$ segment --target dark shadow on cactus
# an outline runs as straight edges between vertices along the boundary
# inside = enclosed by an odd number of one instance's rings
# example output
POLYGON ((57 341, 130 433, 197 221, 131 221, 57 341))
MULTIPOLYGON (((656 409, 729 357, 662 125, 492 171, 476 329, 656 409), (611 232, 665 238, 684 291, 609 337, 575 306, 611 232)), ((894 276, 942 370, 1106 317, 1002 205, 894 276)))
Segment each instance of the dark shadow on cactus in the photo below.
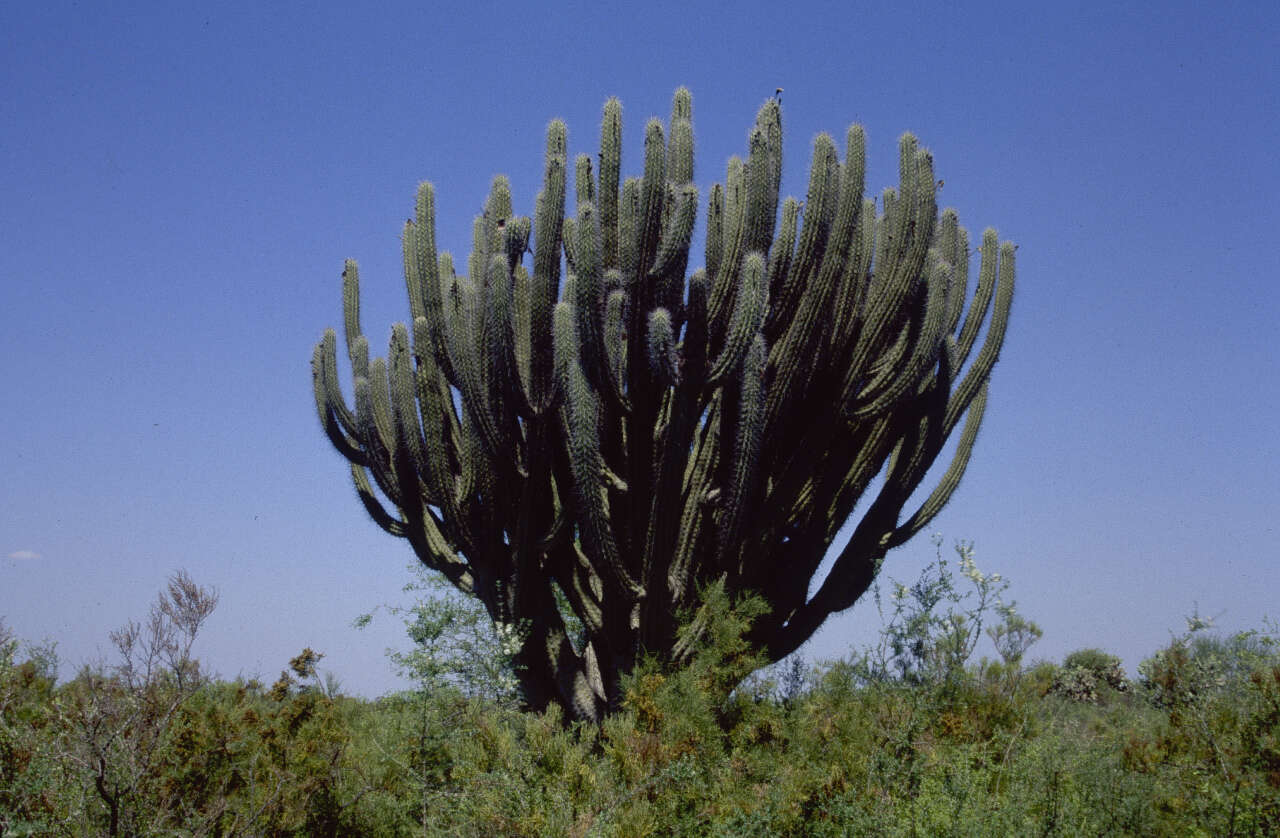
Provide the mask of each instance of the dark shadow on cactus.
POLYGON ((404 225, 404 265, 413 325, 396 324, 386 358, 372 358, 359 322, 357 265, 349 261, 343 274, 346 343, 355 381, 355 407, 346 405, 337 380, 336 335, 327 330, 312 359, 316 401, 326 434, 350 464, 357 493, 371 517, 463 592, 480 598, 494 621, 520 627, 525 643, 517 658, 524 696, 533 709, 560 704, 570 719, 597 720, 620 703, 622 677, 645 655, 680 663, 676 615, 695 604, 696 591, 720 579, 729 592, 758 591, 770 608, 754 625, 749 640, 772 662, 797 649, 832 614, 851 606, 871 585, 885 553, 922 529, 947 502, 965 471, 986 403, 987 382, 1004 338, 1013 293, 1014 247, 985 231, 975 289, 969 296, 970 243, 953 210, 938 211, 932 158, 909 133, 900 139, 900 185, 876 199, 864 196, 864 133, 850 127, 843 162, 830 136, 816 138, 806 201, 781 200, 781 105, 772 98, 758 112, 745 160, 735 157, 708 197, 705 267, 687 272, 699 190, 694 185, 690 94, 676 92, 670 125, 649 121, 642 177, 620 178, 621 105, 613 99, 605 105, 598 162, 583 154, 575 162, 574 216, 565 218, 568 167, 565 125, 555 120, 548 128, 544 183, 532 219, 514 215, 507 179, 497 177, 475 230, 466 276, 456 276, 450 254, 436 252, 433 187, 420 185, 415 217, 404 225), (873 484, 866 512, 812 597, 809 584, 855 506, 873 484), (949 467, 918 509, 903 510, 957 426, 961 431, 949 467), (570 639, 557 602, 578 617, 582 631, 570 639))

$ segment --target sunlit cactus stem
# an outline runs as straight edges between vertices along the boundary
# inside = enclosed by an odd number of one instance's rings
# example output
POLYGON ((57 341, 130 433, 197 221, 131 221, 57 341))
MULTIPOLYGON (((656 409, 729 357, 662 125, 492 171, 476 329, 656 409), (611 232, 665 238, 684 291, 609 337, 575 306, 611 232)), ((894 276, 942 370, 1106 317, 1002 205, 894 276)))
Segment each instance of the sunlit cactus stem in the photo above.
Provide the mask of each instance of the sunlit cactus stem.
POLYGON ((704 264, 688 270, 700 192, 694 183, 692 98, 677 90, 669 121, 646 124, 642 176, 621 177, 622 110, 616 99, 605 104, 598 157, 578 156, 570 192, 566 128, 558 119, 547 128, 543 182, 530 217, 515 215, 508 180, 498 176, 474 226, 466 276, 455 275, 453 256, 436 250, 434 189, 423 183, 402 240, 411 322, 393 327, 387 357, 372 358, 359 320, 359 270, 349 261, 343 275, 345 339, 354 400, 349 406, 340 387, 336 334, 327 330, 312 356, 316 404, 324 431, 349 464, 357 493, 370 517, 464 593, 478 597, 497 624, 518 630, 517 676, 529 707, 562 706, 568 719, 597 721, 620 704, 622 677, 646 655, 678 665, 688 651, 677 642, 677 624, 710 582, 763 597, 771 610, 753 624, 749 639, 771 661, 797 650, 831 614, 848 608, 870 587, 887 552, 920 532, 948 501, 965 472, 987 402, 988 382, 1005 337, 1014 286, 1014 247, 989 230, 981 237, 976 281, 970 289, 970 243, 953 210, 938 211, 932 156, 909 133, 899 140, 899 184, 878 199, 865 195, 865 134, 859 125, 847 131, 843 160, 829 135, 815 139, 805 200, 779 199, 783 168, 780 102, 769 98, 748 134, 746 157, 730 160, 725 180, 707 189, 704 264), (845 539, 835 541, 860 502, 866 511, 845 539), (815 589, 812 582, 829 553, 834 563, 815 589), (936 463, 957 428, 948 464, 936 463))

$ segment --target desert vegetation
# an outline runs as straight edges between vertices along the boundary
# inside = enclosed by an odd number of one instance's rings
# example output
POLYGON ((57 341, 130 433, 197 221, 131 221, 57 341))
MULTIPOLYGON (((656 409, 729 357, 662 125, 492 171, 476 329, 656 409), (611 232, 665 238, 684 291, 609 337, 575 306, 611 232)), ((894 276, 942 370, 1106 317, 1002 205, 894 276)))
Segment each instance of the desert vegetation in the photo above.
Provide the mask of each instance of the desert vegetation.
POLYGON ((691 663, 678 668, 650 659, 626 677, 622 706, 599 723, 569 722, 558 705, 538 712, 521 707, 512 645, 473 601, 429 585, 403 617, 411 644, 392 659, 416 688, 374 699, 351 696, 321 671, 322 654, 302 649, 273 683, 213 678, 191 657, 192 643, 218 598, 183 574, 173 577, 147 619, 112 634, 117 659, 91 666, 58 683, 52 646, 23 644, 7 628, 0 637, 0 836, 24 835, 370 835, 642 836, 647 835, 1274 835, 1280 828, 1280 649, 1274 628, 1222 637, 1198 617, 1127 676, 1116 658, 1099 649, 1080 649, 1058 664, 1029 658, 1041 631, 1007 599, 1008 582, 978 569, 971 547, 961 544, 954 559, 942 555, 911 585, 887 581, 873 591, 884 619, 878 637, 839 660, 807 663, 796 656, 766 670, 746 637, 765 606, 760 598, 731 599, 720 585, 703 589, 695 626, 691 663))
POLYGON ((1199 615, 1130 673, 1104 648, 1077 649, 1058 663, 1033 657, 1042 629, 1015 607, 1006 579, 980 569, 972 544, 959 543, 909 584, 893 580, 885 555, 921 534, 957 490, 975 446, 1012 309, 1016 247, 989 228, 971 244, 955 210, 940 207, 932 154, 909 133, 899 139, 898 187, 867 195, 863 128, 814 139, 806 199, 782 198, 782 108, 777 95, 759 108, 744 158, 735 157, 702 202, 693 174, 692 95, 677 90, 669 119, 646 124, 642 174, 621 177, 621 104, 605 103, 598 152, 570 161, 565 123, 548 124, 541 189, 529 217, 516 214, 508 179, 495 177, 461 274, 436 242, 434 187, 422 183, 402 239, 410 321, 393 326, 385 357, 374 357, 360 319, 360 270, 349 260, 342 276, 344 359, 328 329, 311 356, 316 412, 372 521, 411 547, 420 572, 415 605, 387 610, 404 621, 410 645, 390 658, 413 688, 375 698, 350 693, 322 668, 324 650, 302 649, 272 678, 224 680, 201 667, 194 650, 219 596, 182 573, 173 576, 146 617, 109 635, 116 654, 60 681, 54 645, 25 644, 0 623, 0 835, 366 836, 1274 835, 1280 833, 1280 648, 1274 627, 1222 637, 1199 615), (883 618, 879 633, 837 660, 804 661, 804 645, 830 616, 871 597, 883 618), (689 271, 698 206, 706 206, 702 267, 689 271))

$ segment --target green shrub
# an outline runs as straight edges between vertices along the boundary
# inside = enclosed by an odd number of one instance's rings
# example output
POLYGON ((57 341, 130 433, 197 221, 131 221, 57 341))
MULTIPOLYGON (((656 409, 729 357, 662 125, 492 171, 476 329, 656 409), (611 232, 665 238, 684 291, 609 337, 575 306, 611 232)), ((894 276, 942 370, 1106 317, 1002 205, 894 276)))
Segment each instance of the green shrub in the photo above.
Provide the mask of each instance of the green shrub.
MULTIPOLYGON (((95 788, 95 765, 83 758, 94 741, 94 718, 119 735, 106 780, 120 779, 118 834, 160 835, 527 836, 1153 835, 1280 835, 1280 656, 1271 634, 1254 632, 1222 638, 1191 630, 1143 663, 1139 683, 1124 692, 1116 686, 1117 658, 1095 648, 1075 651, 1058 666, 1043 662, 1023 668, 1020 654, 998 653, 1000 660, 952 658, 972 642, 979 622, 1022 632, 995 596, 964 598, 946 566, 931 568, 892 612, 877 646, 842 660, 789 666, 745 677, 758 663, 744 639, 761 605, 749 597, 733 603, 713 585, 687 623, 685 667, 648 663, 628 678, 623 705, 601 725, 566 724, 559 712, 522 713, 506 698, 438 681, 373 701, 343 696, 316 671, 320 655, 304 649, 270 690, 255 681, 180 681, 175 670, 150 683, 99 667, 57 686, 49 650, 26 649, 0 630, 0 834, 94 836, 111 833, 109 810, 95 788), (1088 703, 1063 686, 1075 673, 1103 700, 1088 703), (907 649, 907 667, 894 663, 893 649, 907 649), (140 710, 130 728, 116 711, 140 710), (920 644, 894 646, 908 636, 920 644)), ((959 568, 974 585, 992 581, 966 561, 959 568)), ((182 677, 199 669, 188 659, 182 677)))

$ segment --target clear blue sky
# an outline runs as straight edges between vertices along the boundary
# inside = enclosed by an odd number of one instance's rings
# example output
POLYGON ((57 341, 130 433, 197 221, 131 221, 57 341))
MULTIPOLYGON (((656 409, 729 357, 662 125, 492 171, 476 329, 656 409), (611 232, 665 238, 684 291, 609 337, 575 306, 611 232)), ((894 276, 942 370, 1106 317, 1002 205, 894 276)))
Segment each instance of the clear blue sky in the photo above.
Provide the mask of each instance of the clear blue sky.
MULTIPOLYGON (((318 649, 349 690, 372 695, 397 686, 382 651, 403 636, 392 618, 357 633, 350 620, 380 602, 401 601, 412 553, 368 521, 314 415, 308 359, 324 327, 340 324, 339 273, 346 256, 362 262, 365 330, 380 335, 406 314, 398 236, 419 179, 436 183, 441 245, 462 255, 492 174, 510 175, 518 211, 531 214, 548 118, 566 118, 572 152, 594 150, 603 100, 617 94, 625 104, 624 172, 638 172, 644 119, 665 114, 678 84, 693 90, 698 181, 704 192, 744 144, 756 107, 783 86, 787 194, 803 195, 811 138, 859 120, 869 132, 869 188, 896 181, 896 136, 911 129, 933 150, 945 201, 974 233, 991 224, 1020 245, 1018 298, 982 434, 965 483, 931 529, 976 542, 979 567, 1010 577, 1022 611, 1046 629, 1035 654, 1051 658, 1090 644, 1121 654, 1130 666, 1166 642, 1194 606, 1234 630, 1280 616, 1279 264, 1280 7, 1273 3, 877 3, 679 3, 624 4, 96 3, 5 3, 0 16, 0 240, 3 244, 0 350, 4 410, 0 499, 0 614, 22 638, 57 640, 67 674, 108 647, 107 632, 145 611, 168 574, 181 567, 223 595, 197 651, 220 674, 273 677, 304 645, 318 649)), ((827 626, 805 654, 831 657, 872 638, 877 619, 869 602, 827 626)), ((889 554, 885 574, 909 582, 934 553, 926 537, 889 554)))

